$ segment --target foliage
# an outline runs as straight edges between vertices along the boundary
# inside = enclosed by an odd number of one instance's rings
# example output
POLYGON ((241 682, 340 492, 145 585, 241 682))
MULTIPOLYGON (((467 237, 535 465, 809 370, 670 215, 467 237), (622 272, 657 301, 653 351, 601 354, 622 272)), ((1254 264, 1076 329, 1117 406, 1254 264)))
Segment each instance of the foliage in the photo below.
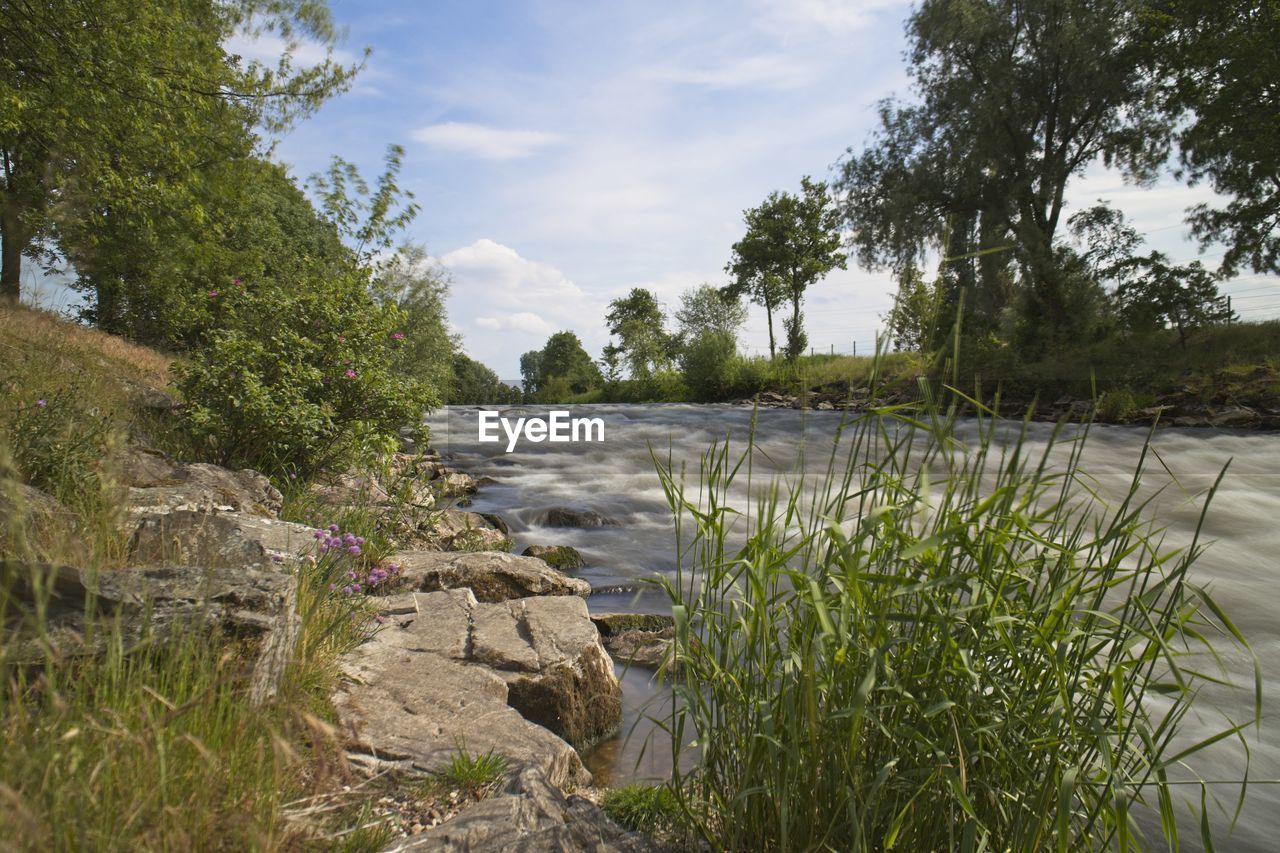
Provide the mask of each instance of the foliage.
POLYGON ((773 191, 759 207, 744 212, 747 234, 732 247, 732 259, 726 270, 734 275, 734 283, 727 289, 730 295, 750 294, 754 301, 765 302, 769 313, 771 358, 774 353, 772 318, 773 295, 780 294, 791 300, 792 312, 785 325, 787 334, 786 357, 793 361, 802 355, 807 345, 800 304, 806 289, 834 269, 846 268, 846 255, 840 252, 839 216, 825 184, 806 177, 802 178, 800 196, 773 191))
POLYGON ((940 342, 940 333, 945 331, 939 325, 939 289, 927 281, 916 267, 912 266, 903 270, 899 275, 899 286, 890 312, 884 319, 889 334, 898 350, 922 352, 935 348, 940 342))
POLYGON ((204 169, 192 189, 198 200, 180 213, 156 218, 150 210, 116 210, 109 219, 82 232, 83 223, 63 225, 63 248, 78 272, 74 287, 89 296, 81 318, 105 330, 170 350, 185 351, 197 346, 219 318, 206 294, 235 278, 255 281, 259 288, 296 285, 296 271, 303 267, 325 274, 339 274, 352 264, 351 252, 342 245, 337 229, 318 214, 282 166, 248 157, 204 169))
POLYGON ((729 294, 708 284, 703 284, 697 288, 688 290, 681 297, 681 307, 674 313, 678 324, 678 336, 681 342, 691 341, 708 332, 724 332, 734 337, 747 320, 747 310, 740 298, 729 294))
POLYGON ((1039 331, 1024 342, 1041 352, 1075 337, 1071 273, 1063 271, 1055 242, 1069 181, 1100 158, 1123 166, 1133 178, 1150 179, 1166 155, 1170 126, 1155 104, 1152 78, 1143 71, 1144 45, 1131 35, 1138 29, 1138 4, 1126 0, 1095 3, 950 0, 926 0, 914 10, 908 22, 910 70, 918 103, 909 106, 888 100, 881 105, 881 125, 870 145, 841 164, 836 187, 843 195, 842 214, 863 265, 903 270, 931 248, 942 252, 952 266, 942 304, 955 307, 963 294, 967 317, 982 333, 995 328, 1015 297, 1007 262, 1017 260, 1021 275, 1017 287, 1022 318, 1039 331))
MULTIPOLYGON (((353 246, 356 262, 363 266, 377 266, 376 260, 394 244, 396 234, 408 226, 419 210, 411 192, 400 187, 398 181, 405 151, 401 145, 389 145, 384 160, 384 170, 372 189, 360 174, 356 166, 337 155, 333 155, 328 171, 310 176, 308 186, 318 197, 323 214, 353 246)), ((413 255, 416 261, 425 260, 425 249, 413 255)), ((407 274, 402 263, 400 273, 407 274)))
POLYGON ((736 341, 731 332, 720 330, 706 330, 685 344, 681 352, 680 364, 685 384, 695 399, 703 401, 717 401, 727 399, 738 389, 741 360, 737 352, 736 341))
POLYGON ((521 359, 521 368, 526 395, 548 402, 561 400, 571 394, 580 394, 600 386, 602 379, 598 367, 585 350, 576 334, 570 331, 561 331, 552 335, 542 350, 525 353, 521 359))
POLYGON ((394 373, 392 360, 403 315, 394 306, 373 304, 363 275, 352 273, 332 278, 304 278, 305 286, 260 292, 250 283, 232 283, 207 295, 216 305, 218 331, 213 332, 193 360, 178 366, 179 386, 186 401, 182 421, 197 451, 217 463, 252 467, 274 476, 308 476, 323 466, 341 463, 343 468, 394 447, 401 427, 418 425, 426 408, 438 402, 428 387, 394 373))
POLYGON ((517 403, 521 401, 521 394, 519 390, 503 382, 492 369, 458 351, 453 357, 453 377, 447 402, 452 405, 497 405, 517 403))
POLYGON ((1146 14, 1150 67, 1165 82, 1163 104, 1170 117, 1178 120, 1177 138, 1183 177, 1193 184, 1206 180, 1215 192, 1228 198, 1225 208, 1202 203, 1191 210, 1189 222, 1203 244, 1226 243, 1221 271, 1229 276, 1246 267, 1256 272, 1280 272, 1280 145, 1277 141, 1274 118, 1275 93, 1280 85, 1280 7, 1270 0, 1152 0, 1146 14))
POLYGON ((141 249, 160 251, 170 218, 200 227, 202 175, 208 166, 248 156, 255 146, 254 127, 280 130, 350 84, 356 69, 339 66, 331 57, 336 34, 325 6, 312 0, 217 2, 210 0, 167 0, 143 4, 122 0, 86 3, 60 0, 48 4, 6 3, 0 31, 0 150, 4 168, 0 196, 0 237, 4 238, 0 296, 17 299, 22 259, 59 248, 67 257, 91 255, 99 249, 116 257, 119 249, 108 244, 123 234, 140 235, 141 249), (275 69, 227 54, 224 45, 234 33, 246 30, 280 33, 287 48, 275 69), (318 42, 327 53, 314 67, 293 66, 302 38, 318 42), (148 215, 158 221, 155 230, 144 225, 148 215))
MULTIPOLYGON (((959 407, 871 412, 845 427, 822 482, 794 481, 761 489, 753 479, 751 506, 734 506, 734 481, 760 465, 777 465, 752 447, 735 456, 724 443, 705 454, 701 481, 687 488, 678 472, 658 464, 677 527, 678 568, 666 585, 676 623, 672 750, 691 739, 701 748, 698 766, 687 776, 674 753, 672 786, 688 818, 711 849, 1131 849, 1142 842, 1133 816, 1142 802, 1156 807, 1169 845, 1177 847, 1175 798, 1166 772, 1211 742, 1173 746, 1199 687, 1222 676, 1202 668, 1227 646, 1250 655, 1246 641, 1188 573, 1204 546, 1197 540, 1181 551, 1166 551, 1143 494, 1144 450, 1126 493, 1113 506, 1096 498, 1079 460, 1087 426, 1064 448, 1034 449, 1015 425, 980 415, 974 428, 958 434, 959 407)), ((1257 705, 1253 717, 1220 733, 1240 740, 1261 721, 1257 705)), ((1241 768, 1241 798, 1249 769, 1241 768)))
POLYGON ((1217 288, 1218 277, 1211 274, 1197 261, 1187 265, 1172 265, 1163 253, 1152 252, 1145 256, 1134 254, 1141 241, 1134 229, 1126 224, 1120 212, 1105 206, 1098 206, 1078 213, 1068 220, 1073 232, 1091 248, 1084 256, 1098 280, 1115 283, 1113 298, 1123 323, 1129 331, 1146 331, 1171 327, 1177 330, 1180 342, 1185 348, 1189 329, 1230 322, 1235 317, 1217 288))
POLYGON ((396 306, 401 315, 400 332, 403 336, 393 350, 392 369, 400 376, 411 377, 429 386, 442 398, 450 394, 456 380, 458 336, 449 331, 445 306, 450 286, 448 272, 429 258, 425 246, 408 244, 401 247, 379 271, 373 285, 374 292, 379 302, 396 306))
POLYGON ((633 288, 627 296, 616 299, 610 303, 606 321, 609 332, 619 339, 617 353, 627 365, 632 379, 645 380, 655 373, 670 368, 676 348, 676 341, 665 329, 666 317, 654 294, 642 288, 633 288))

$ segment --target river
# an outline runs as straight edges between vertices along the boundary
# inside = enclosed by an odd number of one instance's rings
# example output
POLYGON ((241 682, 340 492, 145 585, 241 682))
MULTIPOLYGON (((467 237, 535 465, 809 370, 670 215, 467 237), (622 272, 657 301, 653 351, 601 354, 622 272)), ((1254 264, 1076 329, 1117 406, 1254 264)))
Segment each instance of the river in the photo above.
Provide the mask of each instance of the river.
MULTIPOLYGON (((518 552, 530 544, 567 544, 579 549, 589 566, 577 573, 598 591, 588 601, 591 611, 670 612, 662 599, 642 581, 675 568, 675 543, 671 519, 654 466, 652 452, 685 468, 696 482, 700 453, 729 434, 741 448, 750 428, 752 412, 744 407, 666 404, 577 406, 572 415, 602 419, 606 431, 603 442, 555 443, 522 441, 509 453, 506 442, 480 443, 477 409, 456 407, 439 411, 429 419, 433 442, 458 470, 495 479, 476 496, 472 510, 500 513, 509 522, 518 552), (547 509, 560 506, 591 509, 618 520, 620 526, 585 529, 548 528, 542 523, 547 509)), ((1159 459, 1152 459, 1144 476, 1144 494, 1163 488, 1152 504, 1153 513, 1166 527, 1170 547, 1188 542, 1199 518, 1203 494, 1229 461, 1230 466, 1210 509, 1201 536, 1211 544, 1192 569, 1193 579, 1205 584, 1252 645, 1263 672, 1263 725, 1249 733, 1253 784, 1235 831, 1226 834, 1236 786, 1214 784, 1223 808, 1213 812, 1218 850, 1275 850, 1280 836, 1280 785, 1267 781, 1280 779, 1280 583, 1280 435, 1219 430, 1160 429, 1152 442, 1159 459)), ((670 767, 670 746, 656 737, 644 718, 645 705, 656 712, 666 697, 642 669, 624 672, 624 734, 599 746, 585 760, 602 785, 665 777, 670 767)), ((803 445, 811 470, 824 466, 841 413, 762 410, 757 417, 756 443, 779 473, 792 471, 803 445)), ((1123 495, 1147 432, 1145 428, 1094 426, 1087 443, 1081 468, 1096 478, 1103 497, 1123 495)), ((1205 691, 1183 726, 1188 744, 1220 728, 1223 713, 1241 721, 1252 715, 1252 662, 1245 653, 1227 656, 1226 667, 1240 688, 1205 691)), ((1208 781, 1239 779, 1242 763, 1240 746, 1226 742, 1189 760, 1195 772, 1208 781)), ((1053 425, 1032 423, 1030 444, 1044 446, 1053 425)), ((508 418, 546 413, 548 407, 530 406, 508 412, 508 418)), ((1199 800, 1199 789, 1187 786, 1182 795, 1188 803, 1199 800)), ((1194 843, 1195 829, 1190 823, 1183 832, 1184 847, 1194 843)), ((963 423, 956 433, 961 440, 977 432, 963 423)))

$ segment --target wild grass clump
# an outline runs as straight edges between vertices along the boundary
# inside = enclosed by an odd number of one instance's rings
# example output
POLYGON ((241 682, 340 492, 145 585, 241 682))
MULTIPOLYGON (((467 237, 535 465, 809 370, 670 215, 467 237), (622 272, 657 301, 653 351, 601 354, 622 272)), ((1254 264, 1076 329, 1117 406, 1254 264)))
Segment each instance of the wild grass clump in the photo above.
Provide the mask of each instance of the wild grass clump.
POLYGON ((651 785, 636 783, 606 790, 601 800, 601 807, 614 821, 624 828, 652 835, 671 832, 681 825, 682 814, 676 795, 666 785, 651 785))
POLYGON ((490 751, 480 755, 473 755, 464 748, 460 747, 451 762, 433 776, 436 785, 458 790, 469 798, 478 798, 491 792, 503 778, 511 767, 508 757, 490 751))
MULTIPOLYGON (((712 849, 959 850, 1131 849, 1145 845, 1134 816, 1146 804, 1158 810, 1160 830, 1175 848, 1179 834, 1168 770, 1215 738, 1184 748, 1172 746, 1199 686, 1213 680, 1214 643, 1248 646, 1206 592, 1192 584, 1187 572, 1203 548, 1197 539, 1181 550, 1165 548, 1141 490, 1145 451, 1119 501, 1103 501, 1079 464, 1088 429, 1059 430, 1041 450, 1029 445, 1025 428, 978 413, 973 439, 958 439, 956 406, 946 410, 880 409, 847 424, 835 442, 824 479, 779 484, 752 483, 753 446, 733 455, 726 442, 704 456, 700 482, 689 489, 669 466, 658 466, 677 524, 680 564, 668 588, 676 624, 672 744, 697 743, 701 760, 688 775, 675 755, 672 785, 689 820, 712 849), (730 488, 744 476, 754 498, 747 507, 733 503, 730 488)), ((1254 717, 1217 735, 1240 738, 1261 719, 1255 703, 1254 717)))

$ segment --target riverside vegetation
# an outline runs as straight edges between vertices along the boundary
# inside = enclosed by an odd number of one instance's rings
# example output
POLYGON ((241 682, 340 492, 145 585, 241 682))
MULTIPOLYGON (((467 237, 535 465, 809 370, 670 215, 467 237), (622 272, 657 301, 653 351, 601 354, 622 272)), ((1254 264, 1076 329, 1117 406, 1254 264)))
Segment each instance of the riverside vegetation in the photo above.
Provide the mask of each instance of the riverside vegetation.
MULTIPOLYGON (((1236 687, 1253 693, 1252 714, 1195 744, 1175 739, 1200 687, 1222 679, 1213 662, 1231 646, 1250 655, 1248 642, 1188 572, 1204 546, 1198 536, 1183 549, 1165 547, 1142 490, 1143 452, 1122 501, 1107 503, 1097 497, 1079 463, 1090 425, 1062 426, 1042 451, 1030 452, 1020 428, 971 399, 949 394, 950 406, 929 402, 877 409, 850 422, 835 441, 821 482, 758 483, 748 506, 728 500, 734 480, 754 477, 755 448, 711 447, 694 484, 659 460, 659 470, 677 526, 679 570, 665 585, 676 625, 671 681, 678 700, 666 725, 676 746, 692 739, 701 752, 694 770, 682 774, 677 754, 667 802, 631 795, 624 801, 639 822, 668 821, 715 849, 963 850, 1146 849, 1164 843, 1176 850, 1189 822, 1176 814, 1175 768, 1225 737, 1239 740, 1246 758, 1238 783, 1236 814, 1248 787, 1247 742, 1261 723, 1261 679, 1236 687), (977 417, 976 437, 956 435, 957 417, 966 412, 977 417)), ((1211 850, 1205 786, 1199 782, 1200 810, 1191 823, 1211 850)))

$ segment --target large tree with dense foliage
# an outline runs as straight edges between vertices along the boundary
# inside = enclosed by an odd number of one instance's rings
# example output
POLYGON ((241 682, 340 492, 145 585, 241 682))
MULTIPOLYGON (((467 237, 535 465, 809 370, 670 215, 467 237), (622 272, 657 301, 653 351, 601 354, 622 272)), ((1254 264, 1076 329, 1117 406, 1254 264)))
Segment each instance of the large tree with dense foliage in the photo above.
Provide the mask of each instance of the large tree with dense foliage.
MULTIPOLYGON (((775 191, 759 206, 743 213, 748 232, 732 248, 732 260, 726 269, 735 277, 727 292, 731 295, 749 294, 759 301, 767 301, 775 293, 781 293, 791 302, 792 314, 785 322, 787 333, 786 356, 793 360, 803 353, 807 340, 803 327, 801 304, 806 290, 832 270, 846 267, 846 255, 840 251, 839 214, 824 183, 813 181, 806 175, 799 195, 775 191)), ((769 313, 771 358, 774 354, 772 324, 772 307, 767 305, 769 313)))
POLYGON ((628 366, 632 378, 643 380, 662 370, 669 368, 676 353, 675 339, 665 330, 665 314, 655 295, 644 288, 633 288, 627 296, 616 299, 610 303, 606 321, 610 334, 618 337, 617 352, 628 366))
POLYGON ((566 393, 579 394, 600 387, 602 380, 599 368, 586 351, 577 335, 568 330, 554 333, 548 340, 542 350, 526 352, 521 358, 520 363, 525 394, 531 397, 549 397, 548 402, 557 402, 566 393))
POLYGON ((1221 270, 1229 276, 1244 268, 1259 272, 1280 272, 1280 134, 1276 133, 1280 106, 1280 4, 1273 0, 1151 0, 1146 14, 1152 72, 1166 82, 1163 105, 1176 124, 1182 176, 1194 184, 1203 181, 1229 200, 1222 208, 1204 203, 1191 210, 1190 220, 1194 232, 1204 243, 1222 242, 1227 246, 1221 270))
POLYGON ((190 227, 200 227, 208 197, 207 172, 211 165, 248 156, 255 146, 254 128, 281 129, 347 85, 354 71, 327 60, 309 68, 295 68, 290 60, 301 36, 332 46, 336 35, 325 5, 311 0, 154 0, 54 0, 42 3, 2 0, 0 7, 0 223, 0 296, 18 299, 23 258, 38 258, 57 248, 64 256, 95 257, 113 241, 136 235, 147 218, 154 224, 140 239, 140 256, 168 239, 163 219, 178 216, 190 227), (275 68, 226 53, 225 44, 234 33, 262 33, 265 29, 283 37, 289 48, 275 68))
POLYGON ((1133 35, 1141 28, 1138 0, 925 0, 909 17, 910 67, 916 103, 906 105, 890 100, 881 105, 881 127, 866 150, 843 161, 835 188, 843 194, 843 210, 859 259, 867 266, 903 270, 932 249, 952 260, 944 297, 953 306, 963 293, 971 314, 992 323, 1012 298, 1007 260, 1016 259, 1021 281, 1023 314, 1036 327, 1035 342, 1042 346, 1080 334, 1078 281, 1066 271, 1057 243, 1069 181, 1099 159, 1122 166, 1132 178, 1149 179, 1168 154, 1169 121, 1157 107, 1151 77, 1144 70, 1146 45, 1133 35))

